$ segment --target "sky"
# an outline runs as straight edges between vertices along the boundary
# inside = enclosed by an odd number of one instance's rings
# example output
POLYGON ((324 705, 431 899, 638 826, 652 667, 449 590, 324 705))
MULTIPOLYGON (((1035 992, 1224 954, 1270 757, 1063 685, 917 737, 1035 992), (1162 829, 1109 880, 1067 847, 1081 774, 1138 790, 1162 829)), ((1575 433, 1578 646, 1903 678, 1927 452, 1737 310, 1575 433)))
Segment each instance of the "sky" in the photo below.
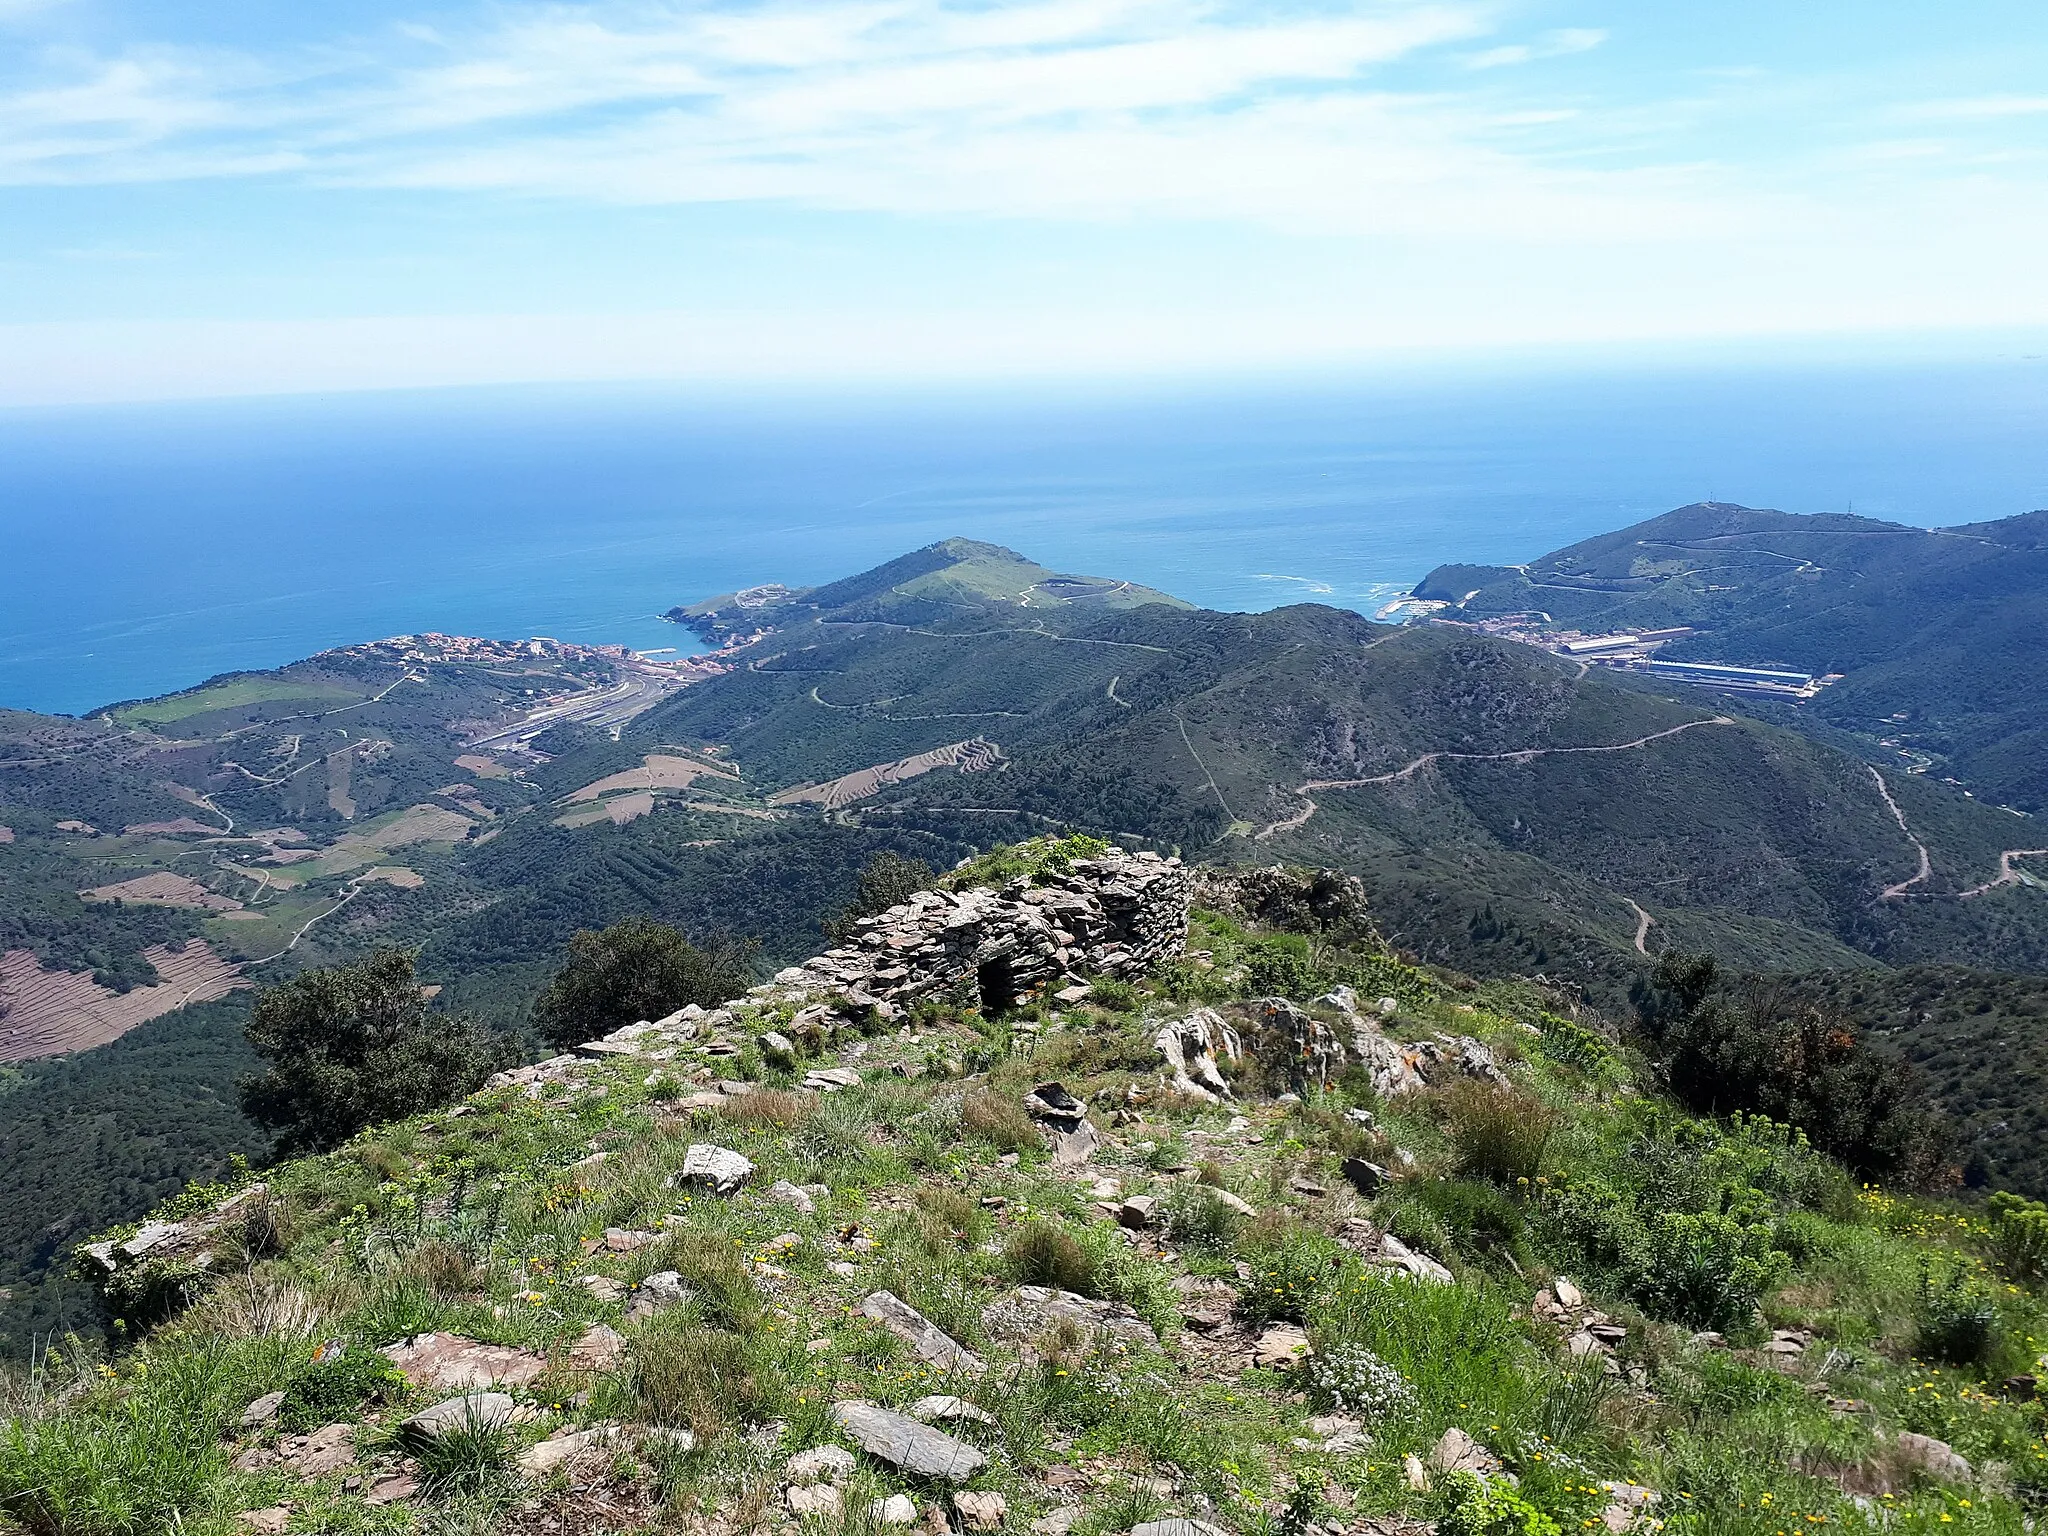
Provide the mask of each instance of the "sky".
POLYGON ((1742 343, 1779 351, 1952 334, 1997 339, 2048 324, 2048 14, 2038 0, 1718 0, 1259 0, 819 0, 434 3, 430 0, 0 0, 0 405, 573 378, 843 380, 1182 375, 1505 350, 1742 343))

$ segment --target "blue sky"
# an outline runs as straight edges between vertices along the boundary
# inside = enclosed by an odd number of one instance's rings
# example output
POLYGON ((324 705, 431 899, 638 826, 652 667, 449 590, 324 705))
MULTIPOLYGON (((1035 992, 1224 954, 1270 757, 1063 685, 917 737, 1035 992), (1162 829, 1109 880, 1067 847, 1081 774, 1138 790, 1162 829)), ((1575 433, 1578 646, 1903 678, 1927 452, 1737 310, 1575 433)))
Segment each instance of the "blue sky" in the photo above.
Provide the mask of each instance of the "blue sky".
POLYGON ((2037 0, 1619 3, 1615 0, 1209 3, 1205 0, 811 0, 807 3, 306 4, 301 0, 0 0, 0 403, 534 379, 670 377, 868 379, 1136 374, 1343 365, 1374 357, 1610 344, 1685 346, 1735 339, 1796 352, 1826 338, 2018 333, 2048 319, 2048 14, 2037 0))

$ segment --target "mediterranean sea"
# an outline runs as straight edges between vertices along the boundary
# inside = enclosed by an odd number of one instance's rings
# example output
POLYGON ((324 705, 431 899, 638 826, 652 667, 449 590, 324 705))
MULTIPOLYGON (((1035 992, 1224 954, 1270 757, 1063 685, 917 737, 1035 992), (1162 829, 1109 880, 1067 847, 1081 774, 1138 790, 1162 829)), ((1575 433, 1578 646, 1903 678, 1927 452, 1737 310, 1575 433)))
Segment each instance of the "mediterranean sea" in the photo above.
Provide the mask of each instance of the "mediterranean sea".
POLYGON ((1131 579, 1212 607, 1252 610, 1312 600, 1371 611, 1443 561, 1515 562, 1697 499, 1806 511, 1848 511, 1925 526, 2000 518, 2048 504, 2048 362, 2016 357, 1970 364, 1497 369, 1482 380, 1413 369, 1399 377, 1191 386, 850 393, 592 386, 410 392, 0 412, 0 707, 75 713, 389 634, 430 631, 696 649, 689 633, 656 617, 669 606, 768 580, 808 585, 846 575, 948 535, 994 540, 1059 569, 1131 579))

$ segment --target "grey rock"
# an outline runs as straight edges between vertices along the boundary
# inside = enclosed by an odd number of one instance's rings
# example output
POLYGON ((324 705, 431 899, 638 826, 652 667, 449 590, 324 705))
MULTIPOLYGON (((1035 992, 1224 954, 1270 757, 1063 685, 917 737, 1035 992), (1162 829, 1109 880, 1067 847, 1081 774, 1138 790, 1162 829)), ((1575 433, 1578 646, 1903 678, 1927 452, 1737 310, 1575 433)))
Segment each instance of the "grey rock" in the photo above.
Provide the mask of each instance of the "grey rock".
POLYGON ((1175 1517, 1139 1523, 1133 1527, 1129 1536, 1226 1536, 1225 1532, 1213 1524, 1198 1519, 1175 1517))
POLYGON ((683 1165, 678 1176, 680 1182, 722 1196, 733 1195, 750 1180, 755 1170, 752 1162, 738 1152, 709 1144, 693 1144, 687 1148, 683 1165))
POLYGON ((908 1344, 921 1360, 939 1369, 977 1375, 985 1371, 985 1363, 976 1355, 952 1339, 913 1308, 889 1291, 879 1290, 865 1297, 860 1308, 862 1315, 880 1324, 908 1344))
POLYGON ((565 1430, 526 1448, 519 1454, 518 1464, 522 1472, 531 1477, 543 1477, 571 1460, 582 1451, 605 1443, 612 1437, 609 1429, 592 1428, 584 1430, 565 1430))
POLYGON ((829 1483, 842 1485, 851 1474, 856 1464, 854 1456, 842 1446, 828 1444, 811 1448, 791 1456, 785 1465, 785 1476, 793 1484, 829 1483))
POLYGON ((1000 1530, 1008 1518, 1007 1501, 1001 1493, 992 1491, 959 1491, 953 1497, 954 1507, 965 1531, 985 1533, 1000 1530))
POLYGON ((814 1214, 816 1206, 813 1197, 803 1189, 785 1180, 777 1180, 768 1190, 768 1198, 775 1203, 791 1207, 803 1214, 814 1214))
POLYGON ((835 1402, 831 1413, 835 1423, 868 1453, 912 1475, 956 1481, 968 1480, 986 1464, 986 1458, 978 1449, 912 1418, 860 1399, 835 1402))
POLYGON ((514 1398, 502 1393, 478 1392, 453 1397, 413 1415, 402 1423, 401 1431, 410 1438, 436 1442, 450 1434, 470 1429, 497 1431, 510 1425, 515 1408, 514 1398))
POLYGON ((773 1064, 787 1065, 796 1061, 797 1047, 787 1036, 775 1031, 767 1031, 756 1036, 755 1043, 762 1056, 773 1064))
POLYGON ((1389 1181, 1390 1175, 1387 1169, 1362 1157, 1349 1157, 1344 1160, 1341 1170, 1345 1178, 1360 1195, 1370 1198, 1380 1193, 1389 1181))
POLYGON ((870 1507, 870 1518, 875 1525, 889 1527, 908 1526, 914 1524, 917 1518, 917 1507, 910 1497, 901 1493, 873 1501, 870 1507))
POLYGON ((842 1511, 843 1496, 839 1487, 828 1483, 787 1487, 784 1491, 784 1499, 790 1513, 800 1518, 810 1516, 837 1517, 842 1511))
POLYGON ((240 1419, 241 1426, 246 1429, 258 1428, 271 1422, 276 1416, 282 1404, 285 1395, 284 1391, 273 1391, 257 1398, 246 1407, 240 1419))
POLYGON ((992 1425, 997 1421, 991 1414, 968 1400, 956 1395, 945 1394, 924 1397, 911 1404, 907 1411, 913 1417, 925 1422, 960 1420, 992 1425))

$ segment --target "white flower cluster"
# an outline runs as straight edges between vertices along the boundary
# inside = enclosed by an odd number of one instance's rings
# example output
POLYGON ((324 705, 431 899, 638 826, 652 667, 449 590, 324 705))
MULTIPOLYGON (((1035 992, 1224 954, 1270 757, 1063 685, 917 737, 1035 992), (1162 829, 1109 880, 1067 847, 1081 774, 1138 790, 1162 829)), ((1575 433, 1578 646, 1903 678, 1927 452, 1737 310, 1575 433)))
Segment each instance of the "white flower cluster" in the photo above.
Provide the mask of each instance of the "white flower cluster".
POLYGON ((1338 1346, 1311 1359, 1306 1370, 1312 1386, 1338 1406, 1372 1419, 1381 1419, 1413 1411, 1415 1403, 1414 1389, 1401 1373, 1368 1350, 1358 1346, 1338 1346))

